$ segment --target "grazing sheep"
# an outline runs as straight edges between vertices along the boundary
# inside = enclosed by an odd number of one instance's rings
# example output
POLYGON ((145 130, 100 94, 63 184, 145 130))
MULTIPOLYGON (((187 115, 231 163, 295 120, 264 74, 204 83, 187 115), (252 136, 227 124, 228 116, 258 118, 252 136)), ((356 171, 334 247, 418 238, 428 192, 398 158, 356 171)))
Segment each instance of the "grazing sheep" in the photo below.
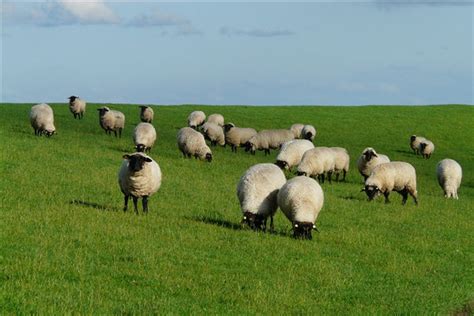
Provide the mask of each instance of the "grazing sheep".
POLYGON ((349 170, 350 157, 346 149, 345 148, 337 147, 330 147, 330 150, 332 150, 334 154, 335 161, 335 165, 334 172, 336 176, 336 181, 339 181, 339 176, 342 171, 343 175, 342 181, 345 181, 346 175, 349 170))
POLYGON ((359 158, 357 162, 359 172, 364 178, 364 182, 369 177, 373 169, 378 165, 384 163, 390 162, 389 157, 385 155, 376 153, 374 149, 370 147, 363 149, 362 155, 359 158))
POLYGON ((331 176, 334 171, 335 167, 335 157, 334 153, 330 148, 326 147, 316 147, 306 151, 303 156, 297 170, 297 174, 300 176, 317 177, 322 184, 325 180, 325 175, 327 175, 329 181, 331 184, 331 176))
POLYGON ((425 138, 420 136, 412 135, 411 134, 410 141, 410 146, 414 153, 417 155, 419 154, 419 146, 421 142, 425 140, 425 138))
POLYGON ((69 99, 69 108, 75 119, 78 118, 78 119, 82 119, 86 110, 86 101, 81 99, 77 96, 70 96, 69 99))
POLYGON ((203 135, 200 133, 189 127, 185 127, 180 129, 177 135, 177 141, 179 150, 182 152, 184 157, 192 158, 190 156, 204 160, 204 159, 211 163, 212 159, 212 154, 211 149, 207 146, 203 135))
POLYGON ((324 194, 319 184, 313 179, 303 176, 299 176, 293 178, 284 184, 279 191, 277 198, 279 207, 292 224, 293 234, 294 238, 312 239, 312 230, 316 229, 315 222, 324 203, 324 194))
POLYGON ((424 140, 420 142, 419 147, 419 152, 423 157, 424 158, 429 159, 431 156, 435 148, 434 144, 429 140, 428 139, 424 139, 424 140))
POLYGON ((308 140, 313 141, 316 135, 316 130, 314 126, 310 125, 305 125, 302 130, 301 135, 301 137, 308 140))
POLYGON ((41 103, 33 106, 32 107, 29 114, 31 126, 33 127, 35 135, 40 136, 44 134, 48 137, 52 136, 56 131, 54 123, 54 114, 52 109, 49 105, 45 103, 41 103))
POLYGON ((156 141, 157 135, 156 131, 152 124, 144 122, 140 122, 135 128, 133 134, 133 139, 135 147, 138 152, 146 152, 144 151, 150 152, 151 149, 156 141))
POLYGON ((296 123, 289 127, 293 134, 295 139, 301 139, 302 137, 302 131, 305 125, 304 124, 296 123))
POLYGON ((261 163, 253 166, 248 169, 240 179, 237 186, 237 194, 243 215, 242 224, 246 224, 254 230, 266 230, 267 217, 271 218, 270 228, 273 232, 273 216, 278 208, 277 201, 278 190, 285 184, 286 179, 281 169, 274 164, 266 163, 261 163))
POLYGON ((206 116, 204 112, 200 111, 194 111, 190 113, 188 117, 188 126, 194 129, 196 129, 200 126, 205 122, 206 116))
POLYGON ((222 127, 214 123, 212 123, 208 121, 202 125, 201 130, 204 135, 206 139, 210 140, 211 144, 211 146, 216 146, 218 143, 221 147, 225 145, 225 138, 224 131, 222 127))
POLYGON ((312 141, 298 139, 296 140, 288 141, 283 144, 278 155, 276 159, 276 165, 280 167, 281 169, 285 169, 290 170, 294 166, 299 164, 305 152, 310 149, 314 148, 312 141))
POLYGON ((254 155, 256 150, 264 150, 266 155, 270 154, 270 149, 276 149, 280 148, 282 144, 286 142, 294 139, 294 135, 292 131, 285 129, 275 129, 273 130, 264 130, 259 132, 251 138, 248 141, 245 145, 246 149, 245 150, 250 152, 254 155))
POLYGON ((230 144, 231 148, 233 152, 237 152, 237 147, 245 145, 248 141, 248 140, 258 133, 254 128, 247 128, 235 127, 234 123, 229 123, 224 125, 225 140, 226 144, 230 144))
POLYGON ((162 176, 159 165, 150 157, 142 153, 138 153, 128 154, 123 156, 124 160, 118 174, 118 180, 120 188, 124 196, 124 211, 126 211, 128 207, 128 201, 131 196, 134 204, 134 210, 138 215, 137 203, 138 199, 142 197, 143 212, 148 213, 148 198, 160 189, 162 176))
POLYGON ((370 201, 374 199, 377 195, 383 194, 385 197, 385 203, 390 203, 388 198, 391 191, 395 191, 401 194, 403 198, 402 201, 403 206, 406 202, 409 193, 413 197, 415 204, 418 204, 417 197, 416 174, 415 168, 410 163, 396 161, 381 164, 374 168, 371 174, 365 182, 365 188, 361 191, 365 191, 370 201))
POLYGON ((439 184, 443 190, 446 198, 451 198, 458 199, 457 191, 460 186, 462 178, 462 169, 459 163, 454 160, 450 159, 443 159, 438 163, 437 168, 437 176, 439 184))
POLYGON ((122 112, 114 110, 110 110, 109 108, 104 106, 98 109, 99 113, 99 121, 100 125, 109 136, 113 130, 115 137, 117 137, 117 130, 120 138, 125 124, 125 116, 122 112))
POLYGON ((210 114, 207 120, 208 123, 213 123, 219 125, 221 127, 225 126, 224 125, 224 119, 223 115, 219 114, 210 114))
POLYGON ((148 106, 142 105, 139 106, 140 110, 140 118, 141 122, 152 123, 154 116, 154 112, 152 108, 148 106))

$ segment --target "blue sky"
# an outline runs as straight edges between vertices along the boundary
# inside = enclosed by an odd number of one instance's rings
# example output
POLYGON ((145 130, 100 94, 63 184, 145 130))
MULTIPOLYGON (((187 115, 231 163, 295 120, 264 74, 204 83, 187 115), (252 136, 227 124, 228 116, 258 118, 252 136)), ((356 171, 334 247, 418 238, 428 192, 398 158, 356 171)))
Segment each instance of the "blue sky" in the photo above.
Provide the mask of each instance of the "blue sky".
POLYGON ((69 95, 78 95, 91 102, 110 102, 144 104, 238 104, 261 105, 321 104, 328 105, 473 103, 473 21, 474 5, 472 1, 405 2, 380 0, 331 2, 259 2, 213 2, 97 1, 54 0, 29 2, 2 2, 2 55, 1 102, 65 102, 69 95))

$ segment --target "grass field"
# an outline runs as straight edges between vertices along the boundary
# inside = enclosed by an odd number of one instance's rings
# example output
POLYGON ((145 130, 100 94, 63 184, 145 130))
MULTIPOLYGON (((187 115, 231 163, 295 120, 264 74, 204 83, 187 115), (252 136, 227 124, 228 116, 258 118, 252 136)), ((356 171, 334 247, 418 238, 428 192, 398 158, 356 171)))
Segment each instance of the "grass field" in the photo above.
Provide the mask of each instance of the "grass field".
POLYGON ((27 119, 30 105, 1 104, 0 112, 0 313, 85 314, 133 313, 216 314, 446 314, 471 308, 474 300, 474 108, 467 106, 386 107, 251 107, 169 106, 155 107, 155 122, 160 139, 150 155, 160 164, 163 174, 162 188, 149 200, 150 212, 147 216, 121 212, 123 199, 117 183, 117 173, 124 153, 132 151, 131 133, 138 120, 138 106, 111 105, 125 113, 127 120, 122 140, 107 136, 98 125, 97 104, 89 104, 84 120, 74 120, 65 104, 53 104, 58 135, 51 138, 35 137, 27 119), (266 158, 262 151, 252 156, 241 150, 236 155, 228 148, 215 148, 212 163, 183 159, 174 141, 177 130, 185 125, 188 113, 199 108, 208 114, 218 112, 237 125, 258 128, 286 128, 297 122, 314 124, 318 130, 315 144, 346 147, 351 155, 351 169, 346 183, 322 184, 326 201, 317 222, 320 233, 314 233, 312 241, 293 240, 290 236, 290 224, 281 213, 276 213, 276 234, 257 233, 240 228, 241 213, 235 191, 238 180, 247 168, 258 162, 275 162, 276 152, 266 158), (417 170, 420 206, 416 207, 411 199, 402 207, 400 194, 392 193, 390 204, 383 204, 383 198, 368 203, 354 162, 360 153, 368 145, 396 160, 411 162, 417 170), (464 177, 458 200, 446 200, 437 182, 435 168, 438 161, 448 156, 462 164, 464 177), (412 154, 408 144, 410 134, 424 135, 435 143, 436 149, 430 161, 412 154))

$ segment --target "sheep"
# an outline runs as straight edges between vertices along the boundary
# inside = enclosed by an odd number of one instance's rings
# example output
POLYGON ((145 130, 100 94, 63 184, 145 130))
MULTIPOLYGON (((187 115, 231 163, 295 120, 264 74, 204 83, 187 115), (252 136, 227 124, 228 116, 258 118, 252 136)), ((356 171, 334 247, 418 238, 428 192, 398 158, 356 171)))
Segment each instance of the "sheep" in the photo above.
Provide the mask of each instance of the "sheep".
POLYGON ((256 130, 252 128, 247 128, 235 127, 234 123, 229 123, 224 125, 225 140, 226 144, 230 144, 232 152, 237 152, 237 147, 244 145, 252 137, 257 134, 256 130))
POLYGON ((31 126, 33 127, 35 135, 40 136, 44 134, 49 137, 56 133, 56 129, 54 123, 54 114, 52 109, 49 105, 45 103, 41 103, 33 106, 32 107, 29 114, 31 126))
POLYGON ((314 126, 310 125, 304 125, 304 126, 301 132, 301 137, 308 140, 313 141, 316 135, 316 130, 314 126))
POLYGON ((224 131, 222 127, 214 123, 212 123, 208 121, 202 125, 201 130, 205 137, 207 139, 211 141, 211 146, 216 146, 218 143, 221 147, 225 145, 225 138, 224 131))
POLYGON ((310 149, 314 148, 313 143, 307 140, 296 139, 298 140, 287 141, 283 144, 278 155, 276 159, 276 165, 280 167, 281 169, 285 169, 290 170, 294 166, 299 164, 305 152, 310 149))
POLYGON ((156 141, 157 135, 156 131, 152 124, 144 122, 140 122, 135 128, 133 134, 133 140, 135 145, 135 149, 139 152, 146 152, 144 151, 150 152, 151 149, 156 141))
POLYGON ((219 125, 221 127, 225 126, 224 125, 224 119, 223 115, 219 114, 210 114, 207 120, 208 123, 213 123, 219 125))
POLYGON ((419 152, 423 157, 424 158, 429 159, 431 156, 435 148, 434 144, 429 140, 428 139, 424 139, 424 140, 420 142, 419 147, 419 152))
POLYGON ((336 181, 339 181, 339 177, 341 170, 343 174, 342 182, 343 181, 345 181, 346 175, 349 170, 350 157, 346 149, 345 148, 337 147, 330 147, 330 150, 332 150, 334 154, 335 162, 334 172, 336 176, 336 181))
POLYGON ((389 203, 389 195, 391 191, 395 191, 402 195, 402 204, 405 205, 409 194, 413 197, 415 204, 418 204, 417 197, 416 174, 415 168, 410 164, 406 162, 395 161, 381 164, 374 168, 371 174, 365 182, 365 186, 361 191, 365 191, 370 202, 378 195, 383 194, 385 198, 385 203, 389 203))
POLYGON ((378 165, 384 163, 390 162, 389 157, 385 155, 376 153, 374 149, 370 147, 364 149, 362 153, 357 162, 359 172, 364 178, 364 182, 369 177, 373 169, 378 165))
POLYGON ((69 99, 69 108, 75 119, 78 118, 78 119, 82 119, 86 110, 86 101, 81 99, 77 96, 70 96, 69 99))
POLYGON ((100 125, 109 136, 113 130, 115 137, 117 137, 117 131, 120 138, 125 124, 125 116, 122 112, 114 110, 110 110, 109 108, 104 106, 98 109, 99 113, 99 121, 100 125))
POLYGON ((237 186, 237 194, 243 215, 241 225, 246 225, 255 230, 261 230, 266 231, 267 218, 270 217, 270 230, 273 231, 273 216, 278 208, 277 201, 278 190, 285 184, 286 180, 282 170, 273 164, 267 163, 261 163, 253 166, 248 169, 240 179, 237 186))
POLYGON ((140 118, 141 122, 152 123, 154 116, 154 112, 152 108, 148 106, 142 105, 139 106, 140 110, 140 118))
POLYGON ((272 130, 263 130, 259 132, 247 141, 245 145, 247 153, 249 151, 254 155, 257 150, 264 150, 265 154, 266 155, 270 154, 270 149, 276 149, 280 148, 282 144, 295 138, 293 132, 287 129, 276 129, 272 130))
POLYGON ((320 180, 321 183, 324 183, 326 174, 330 183, 331 183, 331 176, 335 169, 335 157, 334 153, 330 148, 326 147, 316 147, 306 151, 303 156, 297 170, 297 175, 301 176, 316 177, 320 180))
POLYGON ((437 176, 439 184, 443 190, 446 198, 451 198, 458 199, 457 191, 460 186, 462 178, 462 169, 459 163, 454 160, 450 159, 442 159, 437 165, 437 176))
POLYGON ((200 133, 189 127, 185 127, 180 129, 177 135, 177 141, 179 150, 182 152, 184 157, 192 158, 190 157, 193 156, 196 158, 204 159, 211 163, 212 159, 212 154, 211 149, 207 146, 203 135, 200 133))
POLYGON ((204 112, 200 111, 194 111, 190 113, 188 117, 188 126, 194 129, 196 129, 200 126, 205 122, 206 116, 204 112))
POLYGON ((124 206, 123 211, 127 211, 129 198, 132 197, 134 205, 134 211, 138 214, 137 202, 139 198, 142 198, 142 205, 144 214, 148 212, 148 198, 159 190, 161 185, 162 175, 159 165, 150 157, 143 153, 137 152, 130 154, 123 155, 124 160, 119 170, 118 177, 118 182, 121 190, 124 195, 124 206))
POLYGON ((282 211, 292 224, 293 234, 294 238, 312 239, 312 230, 316 229, 315 222, 324 204, 324 194, 319 184, 313 179, 302 176, 297 176, 286 182, 279 191, 277 197, 278 205, 282 211))
POLYGON ((289 127, 293 134, 295 139, 301 139, 302 131, 305 125, 304 124, 296 123, 289 127))
POLYGON ((425 138, 420 136, 412 135, 410 137, 410 146, 414 153, 414 154, 418 155, 419 153, 419 146, 420 142, 421 142, 426 139, 425 138))

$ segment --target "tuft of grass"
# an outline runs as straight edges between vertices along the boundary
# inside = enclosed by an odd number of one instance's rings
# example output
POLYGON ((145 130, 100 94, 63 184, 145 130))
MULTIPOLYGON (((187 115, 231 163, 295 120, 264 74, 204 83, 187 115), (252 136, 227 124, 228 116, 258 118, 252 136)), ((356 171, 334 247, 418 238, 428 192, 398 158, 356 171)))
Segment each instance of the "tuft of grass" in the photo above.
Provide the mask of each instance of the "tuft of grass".
POLYGON ((0 313, 55 313, 108 314, 112 313, 239 314, 329 314, 442 313, 471 312, 474 295, 474 213, 472 209, 474 193, 473 135, 474 111, 470 106, 316 107, 154 106, 155 126, 159 136, 151 155, 160 165, 163 173, 162 188, 150 200, 150 212, 147 216, 121 212, 123 200, 117 181, 117 173, 124 153, 133 151, 131 132, 140 119, 137 106, 115 104, 110 106, 126 113, 126 127, 121 139, 108 136, 99 127, 97 111, 99 104, 89 104, 84 120, 74 120, 65 104, 53 104, 58 135, 51 138, 35 137, 28 121, 30 104, 1 104, 0 109, 0 313), (255 233, 239 226, 241 215, 235 190, 240 177, 252 164, 275 161, 276 153, 249 155, 241 149, 235 154, 228 148, 213 148, 214 158, 212 163, 183 159, 176 145, 176 133, 186 122, 187 115, 198 108, 207 114, 218 113, 237 125, 258 128, 287 128, 297 122, 313 124, 317 129, 316 145, 346 147, 351 155, 351 169, 345 183, 323 184, 325 204, 317 221, 319 231, 310 242, 291 239, 289 222, 279 211, 275 219, 276 234, 255 233), (354 162, 368 145, 396 160, 411 162, 417 170, 420 206, 416 207, 411 199, 402 207, 400 195, 393 193, 387 206, 382 199, 369 203, 360 191, 363 184, 354 162), (445 200, 436 179, 436 163, 446 157, 456 159, 463 168, 464 177, 458 200, 445 200), (433 158, 426 160, 411 153, 408 140, 411 134, 424 135, 436 144, 433 158))

